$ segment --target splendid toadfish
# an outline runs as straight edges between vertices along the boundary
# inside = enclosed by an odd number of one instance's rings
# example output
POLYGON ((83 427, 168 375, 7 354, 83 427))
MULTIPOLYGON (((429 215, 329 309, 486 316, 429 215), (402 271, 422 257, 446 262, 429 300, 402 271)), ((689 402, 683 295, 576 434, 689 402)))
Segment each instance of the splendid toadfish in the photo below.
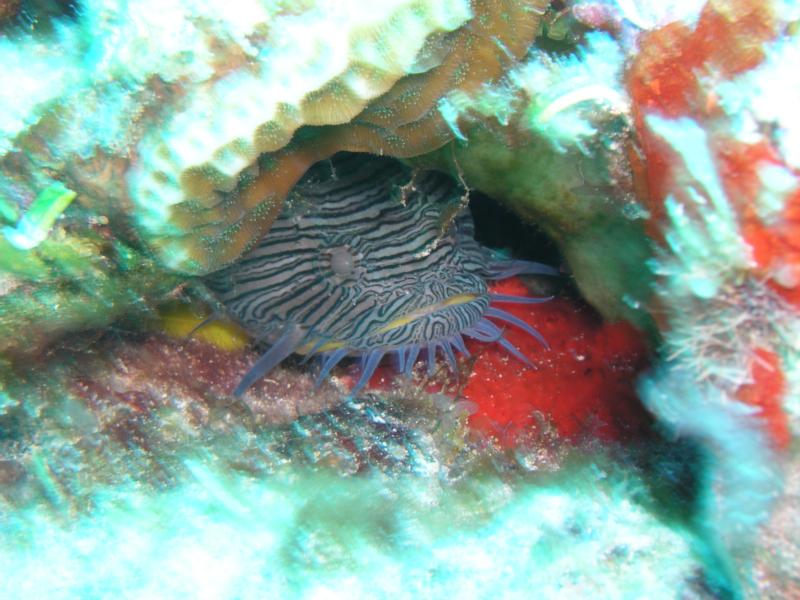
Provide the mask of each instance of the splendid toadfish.
POLYGON ((514 324, 547 346, 541 334, 525 322, 493 305, 511 302, 536 303, 549 299, 490 294, 486 282, 524 273, 556 275, 556 269, 538 263, 503 259, 474 240, 474 225, 461 188, 446 175, 432 171, 414 172, 395 160, 368 155, 343 153, 312 167, 291 192, 281 214, 257 246, 237 262, 204 279, 225 308, 251 335, 271 346, 243 378, 233 393, 238 396, 292 353, 322 357, 318 383, 346 356, 360 356, 362 373, 351 393, 356 394, 368 381, 384 355, 394 354, 400 371, 409 374, 421 353, 425 353, 431 371, 440 352, 455 371, 455 352, 468 353, 463 336, 500 344, 526 365, 532 363, 506 339, 496 321, 514 324))

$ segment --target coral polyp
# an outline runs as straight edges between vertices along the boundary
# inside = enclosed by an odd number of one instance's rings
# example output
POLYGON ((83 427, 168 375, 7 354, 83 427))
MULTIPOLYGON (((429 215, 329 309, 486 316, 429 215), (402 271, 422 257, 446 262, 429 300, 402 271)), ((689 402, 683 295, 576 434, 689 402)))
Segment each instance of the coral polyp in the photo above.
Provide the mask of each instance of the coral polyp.
POLYGON ((257 339, 265 340, 272 345, 234 391, 239 395, 293 352, 323 357, 320 380, 347 355, 361 356, 362 372, 353 393, 365 385, 385 354, 394 354, 401 371, 410 373, 421 351, 425 351, 431 372, 439 351, 456 371, 456 352, 467 353, 463 336, 498 343, 529 366, 531 362, 507 340, 492 318, 521 328, 546 345, 543 338, 533 327, 490 303, 539 302, 547 299, 489 294, 486 280, 502 279, 522 272, 556 274, 554 269, 537 263, 500 259, 474 241, 473 225, 460 188, 446 176, 435 172, 413 172, 394 160, 356 154, 341 154, 315 165, 293 190, 282 213, 258 246, 235 264, 205 279, 226 307, 257 339))

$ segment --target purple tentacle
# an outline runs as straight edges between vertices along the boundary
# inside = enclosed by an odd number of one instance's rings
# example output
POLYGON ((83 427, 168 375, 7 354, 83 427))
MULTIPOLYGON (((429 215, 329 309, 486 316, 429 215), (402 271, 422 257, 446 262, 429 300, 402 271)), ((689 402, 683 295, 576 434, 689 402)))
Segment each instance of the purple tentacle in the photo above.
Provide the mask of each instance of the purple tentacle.
POLYGON ((409 377, 413 374, 413 368, 416 362, 419 355, 420 350, 420 346, 417 344, 413 344, 408 347, 407 354, 405 360, 405 366, 403 374, 409 377))
POLYGON ((405 359, 406 361, 405 348, 401 347, 394 351, 396 359, 397 368, 397 372, 401 373, 405 373, 405 359))
POLYGON ((432 376, 434 374, 436 365, 436 351, 438 344, 435 340, 427 344, 427 357, 428 371, 427 369, 428 376, 432 376))
POLYGON ((380 361, 383 357, 386 351, 382 349, 375 349, 361 356, 361 376, 350 392, 353 397, 366 385, 370 378, 374 373, 380 361))
MULTIPOLYGON (((330 338, 325 336, 321 336, 314 344, 308 352, 301 361, 300 364, 306 364, 310 359, 316 355, 320 348, 330 341, 330 338)), ((308 337, 313 337, 313 331, 308 333, 308 337)))
POLYGON ((499 280, 506 279, 521 274, 559 275, 559 271, 551 266, 536 262, 519 260, 507 260, 490 263, 488 271, 488 279, 493 280, 499 280))
POLYGON ((320 371, 315 380, 314 386, 317 387, 321 384, 324 379, 337 364, 348 354, 348 350, 345 348, 341 348, 336 350, 323 354, 324 360, 320 371))
POLYGON ((527 297, 511 295, 489 293, 490 302, 527 304, 537 304, 546 302, 553 299, 555 296, 539 297, 527 297))
POLYGON ((463 335, 477 340, 483 342, 491 342, 496 341, 496 338, 490 338, 484 334, 473 327, 463 331, 463 335))
POLYGON ((532 368, 536 368, 534 364, 512 344, 508 340, 501 336, 497 341, 503 347, 522 362, 532 368))
POLYGON ((457 332, 451 339, 452 345, 460 352, 466 356, 471 356, 464 342, 462 335, 457 332))
POLYGON ((233 396, 240 396, 248 389, 259 379, 264 376, 293 352, 300 344, 305 336, 305 334, 301 328, 293 325, 288 325, 283 331, 281 335, 265 354, 261 356, 242 379, 233 392, 233 396))
POLYGON ((457 363, 456 358, 449 340, 446 339, 442 341, 441 346, 444 352, 446 360, 453 374, 458 374, 457 363))
POLYGON ((496 342, 502 335, 502 331, 493 323, 485 319, 482 319, 470 328, 463 331, 463 334, 483 342, 496 342))
POLYGON ((520 328, 540 342, 545 348, 549 349, 549 345, 541 333, 524 321, 513 315, 505 311, 490 306, 486 309, 485 314, 488 317, 499 319, 514 325, 520 328))

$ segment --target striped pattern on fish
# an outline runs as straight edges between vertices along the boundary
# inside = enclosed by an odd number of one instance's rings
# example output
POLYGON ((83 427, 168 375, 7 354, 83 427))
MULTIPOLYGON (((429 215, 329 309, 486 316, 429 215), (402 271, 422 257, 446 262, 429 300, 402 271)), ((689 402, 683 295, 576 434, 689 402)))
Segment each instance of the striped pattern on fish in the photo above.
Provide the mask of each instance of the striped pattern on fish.
POLYGON ((521 261, 498 261, 474 240, 474 226, 458 186, 447 176, 431 171, 414 174, 398 161, 361 154, 340 154, 311 168, 288 197, 284 210, 258 246, 236 263, 207 277, 205 282, 231 314, 255 337, 272 345, 234 391, 239 394, 293 352, 323 357, 320 381, 346 355, 361 355, 362 375, 354 392, 364 385, 386 352, 395 353, 402 371, 410 372, 421 351, 426 351, 431 368, 438 349, 455 368, 455 351, 467 353, 462 335, 501 343, 524 362, 531 363, 502 336, 502 332, 487 316, 521 326, 543 342, 537 331, 504 311, 490 306, 490 302, 539 301, 543 300, 489 295, 486 281, 525 272, 554 274, 550 267, 521 261))

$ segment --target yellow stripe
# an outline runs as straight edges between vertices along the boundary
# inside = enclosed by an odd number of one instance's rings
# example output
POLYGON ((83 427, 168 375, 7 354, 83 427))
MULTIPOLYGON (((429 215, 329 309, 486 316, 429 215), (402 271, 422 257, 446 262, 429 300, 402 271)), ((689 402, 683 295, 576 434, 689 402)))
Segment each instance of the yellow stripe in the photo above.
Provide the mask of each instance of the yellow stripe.
MULTIPOLYGON (((461 294, 449 298, 439 304, 423 308, 398 318, 366 335, 372 335, 386 333, 395 329, 406 325, 414 321, 427 316, 443 308, 462 304, 470 302, 478 298, 476 294, 461 294)), ((316 352, 326 352, 344 347, 347 344, 343 341, 332 341, 318 348, 316 352)), ((318 341, 316 340, 304 345, 295 352, 303 354, 309 353, 318 341)))
POLYGON ((473 294, 461 294, 447 299, 440 304, 427 307, 412 312, 405 316, 400 317, 375 331, 374 333, 386 333, 392 330, 403 326, 418 319, 429 315, 443 308, 466 303, 474 300, 478 297, 473 294))
MULTIPOLYGON (((317 352, 326 352, 344 347, 345 343, 341 341, 328 342, 330 343, 325 344, 317 349, 317 352)), ((314 340, 294 350, 297 354, 305 354, 309 353, 314 346, 318 343, 318 340, 314 340)))

